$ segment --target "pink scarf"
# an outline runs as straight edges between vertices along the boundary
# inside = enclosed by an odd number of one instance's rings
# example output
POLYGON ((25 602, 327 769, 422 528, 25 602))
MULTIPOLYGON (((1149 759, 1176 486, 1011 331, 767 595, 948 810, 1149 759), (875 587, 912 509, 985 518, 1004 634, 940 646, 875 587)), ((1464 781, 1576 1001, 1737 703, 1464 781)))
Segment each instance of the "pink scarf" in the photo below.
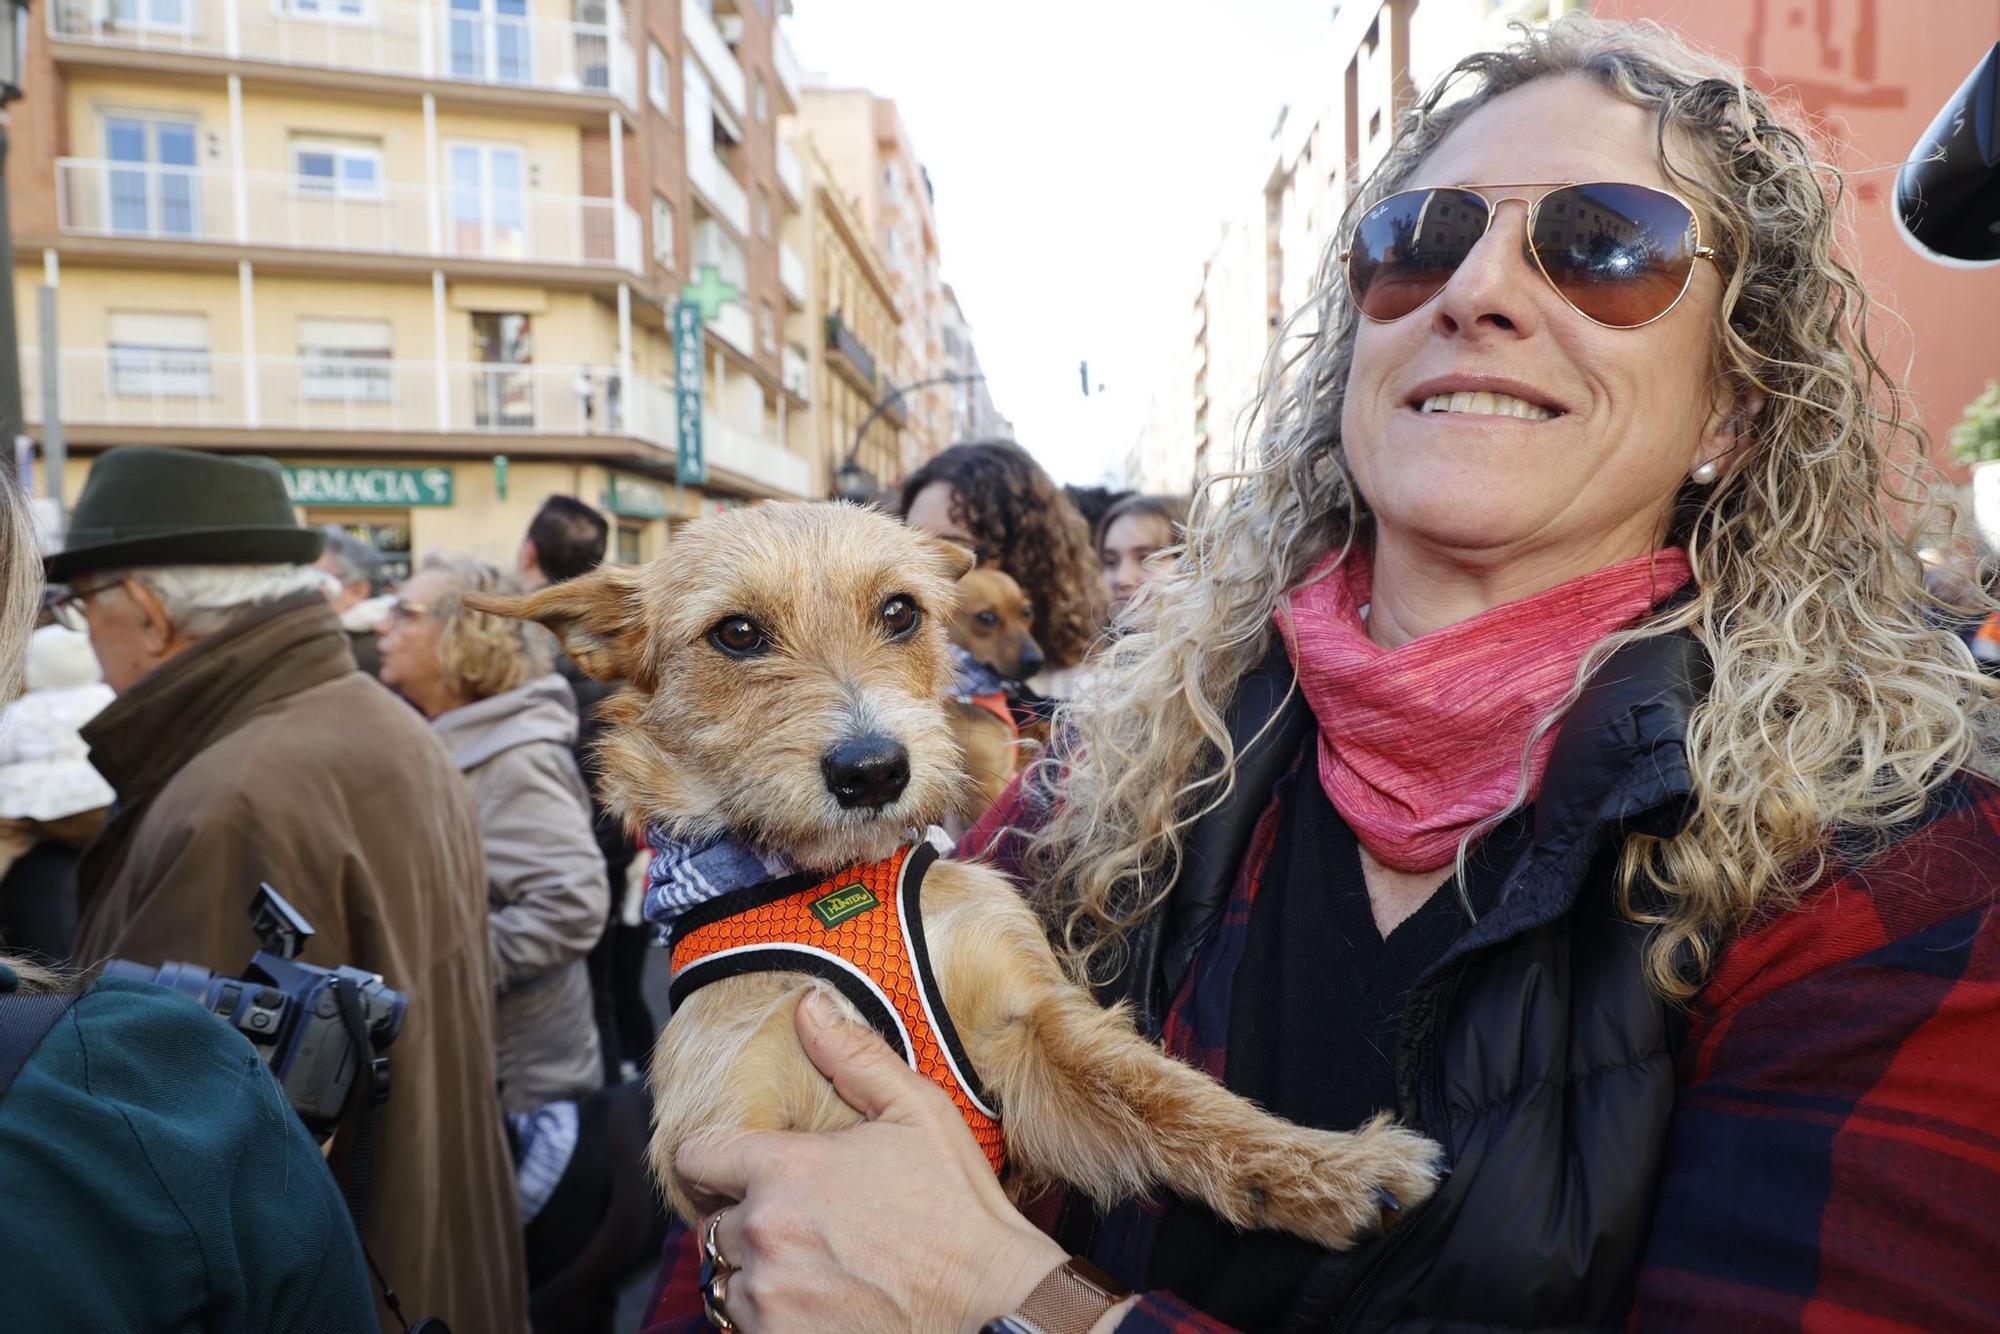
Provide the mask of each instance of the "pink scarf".
MULTIPOLYGON (((1607 635, 1634 622, 1688 582, 1692 574, 1683 549, 1670 548, 1609 567, 1387 650, 1368 639, 1361 612, 1370 603, 1371 569, 1363 554, 1330 571, 1331 555, 1288 600, 1292 623, 1277 617, 1303 693, 1320 723, 1319 777, 1329 799, 1371 854, 1388 866, 1408 873, 1439 868, 1452 860, 1466 831, 1506 808, 1514 797, 1529 732, 1569 692, 1583 656, 1607 635)), ((1556 732, 1551 728, 1529 754, 1528 799, 1535 797, 1556 732)))

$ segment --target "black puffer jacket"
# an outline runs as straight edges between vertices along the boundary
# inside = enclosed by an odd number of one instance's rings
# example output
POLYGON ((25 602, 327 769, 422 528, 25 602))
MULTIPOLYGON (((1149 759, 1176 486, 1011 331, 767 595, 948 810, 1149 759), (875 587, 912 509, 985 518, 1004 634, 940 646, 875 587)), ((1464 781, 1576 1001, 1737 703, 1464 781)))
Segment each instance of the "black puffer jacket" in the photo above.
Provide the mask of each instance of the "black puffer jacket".
MULTIPOLYGON (((1671 635, 1630 646, 1608 661, 1561 726, 1536 805, 1532 845, 1507 877, 1496 905, 1427 972, 1410 996, 1396 1064, 1401 1118, 1447 1146, 1452 1174, 1435 1197, 1383 1237, 1321 1263, 1300 1292, 1288 1329, 1608 1328, 1624 1323, 1646 1238, 1675 1090, 1674 1059, 1685 1026, 1676 1011, 1647 990, 1640 965, 1646 931, 1619 916, 1613 895, 1617 854, 1627 832, 1670 832, 1686 816, 1692 790, 1682 741, 1690 712, 1706 686, 1707 665, 1695 640, 1671 635)), ((1240 746, 1279 711, 1270 733, 1244 756, 1233 800, 1191 830, 1182 874, 1162 909, 1135 935, 1130 965, 1105 998, 1130 1000, 1151 1035, 1222 913, 1253 827, 1314 719, 1298 696, 1282 704, 1292 673, 1280 647, 1240 689, 1231 724, 1240 746)), ((1063 1227, 1073 1250, 1088 1244, 1076 1217, 1063 1227)))

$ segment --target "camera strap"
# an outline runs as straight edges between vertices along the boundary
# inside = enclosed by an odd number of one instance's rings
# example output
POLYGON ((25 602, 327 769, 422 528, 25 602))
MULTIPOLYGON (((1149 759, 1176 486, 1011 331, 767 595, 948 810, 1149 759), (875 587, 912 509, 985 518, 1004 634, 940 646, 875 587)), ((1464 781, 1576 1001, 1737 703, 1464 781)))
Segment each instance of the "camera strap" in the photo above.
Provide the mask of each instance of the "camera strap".
MULTIPOLYGON (((359 1237, 365 1232, 371 1215, 376 1113, 389 1094, 389 1058, 378 1052, 368 1032, 354 982, 336 975, 329 984, 339 1016, 356 1052, 361 1054, 358 1095, 362 1099, 355 1120, 353 1141, 340 1182, 341 1192, 359 1237)), ((414 1334, 394 1291, 362 1239, 363 1256, 384 1303, 407 1334, 414 1334)), ((426 1334, 450 1334, 443 1322, 429 1318, 419 1321, 414 1330, 426 1334)))

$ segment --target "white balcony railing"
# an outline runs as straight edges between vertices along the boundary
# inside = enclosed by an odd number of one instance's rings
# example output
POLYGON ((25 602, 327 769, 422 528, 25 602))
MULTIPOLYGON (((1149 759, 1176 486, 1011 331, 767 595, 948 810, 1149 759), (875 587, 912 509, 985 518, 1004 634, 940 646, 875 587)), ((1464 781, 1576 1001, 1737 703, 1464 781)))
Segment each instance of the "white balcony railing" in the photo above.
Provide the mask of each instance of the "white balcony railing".
POLYGON ((803 308, 806 304, 806 277, 804 264, 798 254, 789 246, 781 243, 778 248, 780 282, 786 296, 796 307, 803 308))
MULTIPOLYGON (((189 349, 63 349, 59 368, 60 418, 69 426, 487 434, 496 435, 621 435, 670 451, 675 448, 676 419, 671 388, 640 381, 628 395, 615 369, 606 366, 454 363, 361 356, 246 356, 189 349)), ((771 442, 722 422, 711 413, 703 423, 709 465, 796 496, 812 493, 808 461, 771 442)), ((27 347, 20 352, 26 421, 44 422, 39 348, 27 347)))
POLYGON ((683 29, 690 50, 706 71, 714 88, 739 120, 747 116, 745 76, 742 69, 716 25, 707 8, 696 0, 686 0, 682 3, 683 29))
POLYGON ((796 111, 800 104, 801 75, 796 58, 782 28, 773 28, 773 61, 780 91, 786 103, 784 111, 796 111))
POLYGON ((707 323, 706 328, 744 357, 754 357, 757 351, 749 311, 743 302, 737 301, 723 305, 715 318, 707 323))
POLYGON ((776 141, 776 173, 784 192, 796 209, 803 210, 807 202, 804 172, 797 156, 782 138, 776 141))
POLYGON ((636 211, 611 199, 526 192, 482 191, 392 183, 371 194, 335 191, 306 178, 264 173, 244 173, 244 227, 239 231, 235 206, 235 176, 230 170, 62 158, 57 163, 59 228, 68 234, 250 244, 283 247, 616 267, 637 273, 641 267, 640 225, 636 211))
POLYGON ((297 0, 279 0, 269 5, 233 0, 57 0, 46 7, 50 35, 55 42, 211 55, 288 65, 350 69, 369 73, 569 92, 602 92, 635 106, 637 62, 623 33, 614 26, 454 9, 438 4, 373 3, 359 16, 340 14, 332 4, 317 5, 312 13, 298 12, 297 0))
MULTIPOLYGON (((703 449, 708 466, 754 480, 774 490, 800 497, 813 496, 813 470, 809 461, 780 445, 721 420, 711 411, 703 419, 703 449)), ((676 447, 674 395, 671 388, 642 381, 635 387, 634 414, 640 433, 670 449, 676 447)))
MULTIPOLYGON (((749 207, 747 194, 714 153, 703 148, 690 135, 688 158, 688 179, 712 211, 730 224, 739 236, 747 236, 749 232, 749 207)), ((694 11, 700 6, 689 3, 683 8, 694 11)))

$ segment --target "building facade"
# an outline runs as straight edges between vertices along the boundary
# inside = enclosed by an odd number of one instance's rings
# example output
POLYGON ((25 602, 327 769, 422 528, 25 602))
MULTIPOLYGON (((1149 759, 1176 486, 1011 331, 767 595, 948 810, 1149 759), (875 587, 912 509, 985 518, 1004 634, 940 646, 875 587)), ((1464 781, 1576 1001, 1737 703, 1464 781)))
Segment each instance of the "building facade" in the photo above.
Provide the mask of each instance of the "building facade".
POLYGON ((820 440, 817 460, 823 489, 832 494, 840 468, 850 459, 883 484, 900 476, 906 416, 897 404, 875 414, 886 380, 884 368, 895 365, 901 346, 901 318, 884 266, 869 240, 865 224, 841 193, 810 135, 795 127, 792 143, 806 164, 808 185, 813 200, 811 249, 820 337, 811 343, 813 381, 818 387, 820 440))
MULTIPOLYGON (((894 102, 865 90, 808 86, 804 92, 800 118, 819 148, 836 184, 864 225, 885 269, 901 319, 896 357, 884 370, 884 392, 954 373, 958 359, 947 357, 944 343, 945 299, 940 270, 940 250, 929 177, 915 153, 894 102)), ((881 480, 907 472, 956 439, 956 385, 934 385, 908 393, 902 400, 907 422, 898 469, 881 480)))
POLYGON ((810 292, 798 220, 809 204, 803 169, 777 128, 800 104, 799 74, 768 0, 652 0, 628 11, 614 0, 278 0, 268 7, 234 0, 60 0, 36 11, 26 98, 12 109, 8 179, 16 244, 24 397, 31 436, 59 417, 72 459, 71 498, 93 453, 123 443, 179 445, 277 456, 308 520, 346 523, 397 567, 440 547, 507 560, 536 504, 551 490, 577 494, 616 516, 618 556, 640 560, 658 550, 670 519, 758 498, 822 495, 808 350, 810 292), (684 286, 735 288, 705 327, 701 365, 707 481, 685 485, 676 475, 676 377, 669 315, 684 286))

